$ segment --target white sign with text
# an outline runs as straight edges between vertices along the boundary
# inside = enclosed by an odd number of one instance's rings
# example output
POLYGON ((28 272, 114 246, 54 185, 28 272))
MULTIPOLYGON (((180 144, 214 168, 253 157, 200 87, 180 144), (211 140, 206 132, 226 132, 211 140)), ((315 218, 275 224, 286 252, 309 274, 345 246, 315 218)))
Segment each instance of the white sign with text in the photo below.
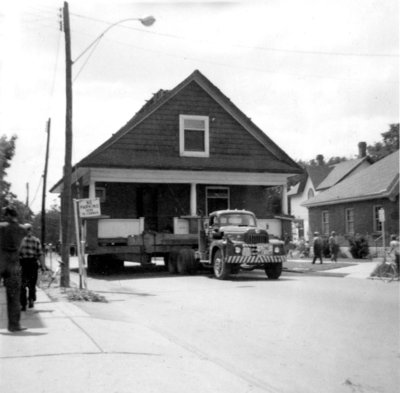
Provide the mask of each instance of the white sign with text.
POLYGON ((79 216, 82 218, 94 217, 102 215, 101 214, 100 203, 100 199, 98 198, 90 198, 86 199, 80 199, 78 200, 79 212, 79 216))

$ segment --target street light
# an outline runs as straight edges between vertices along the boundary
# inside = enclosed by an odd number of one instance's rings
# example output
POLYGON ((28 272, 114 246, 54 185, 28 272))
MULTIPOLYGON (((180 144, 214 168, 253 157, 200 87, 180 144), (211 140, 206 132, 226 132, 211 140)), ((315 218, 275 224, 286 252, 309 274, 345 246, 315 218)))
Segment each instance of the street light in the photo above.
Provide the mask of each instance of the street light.
POLYGON ((68 2, 64 2, 63 14, 65 41, 66 71, 66 123, 65 134, 66 138, 65 149, 64 178, 64 185, 61 196, 62 246, 61 255, 62 259, 61 274, 61 287, 69 287, 69 261, 70 225, 72 194, 71 189, 72 167, 71 163, 72 159, 72 65, 85 53, 94 45, 99 42, 102 37, 113 27, 124 22, 133 20, 138 21, 147 27, 152 25, 155 21, 154 16, 148 16, 144 18, 130 18, 124 19, 112 24, 99 35, 73 62, 71 59, 71 45, 68 2))
POLYGON ((112 24, 101 33, 84 51, 72 62, 73 64, 77 62, 85 53, 97 43, 100 41, 100 40, 109 30, 117 25, 121 24, 128 21, 138 21, 144 25, 144 26, 148 27, 154 24, 156 20, 153 16, 146 16, 148 17, 140 18, 129 18, 118 21, 112 24))

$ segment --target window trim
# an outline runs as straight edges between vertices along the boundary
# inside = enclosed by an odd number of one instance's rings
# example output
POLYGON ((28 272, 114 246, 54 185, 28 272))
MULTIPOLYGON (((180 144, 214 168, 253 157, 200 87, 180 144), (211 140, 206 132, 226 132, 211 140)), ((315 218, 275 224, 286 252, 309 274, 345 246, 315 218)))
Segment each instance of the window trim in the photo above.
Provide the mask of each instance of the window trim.
POLYGON ((100 203, 104 203, 106 200, 106 189, 107 188, 103 187, 96 186, 95 189, 95 197, 100 199, 100 203), (97 194, 98 190, 99 191, 101 195, 99 197, 97 194))
POLYGON ((345 230, 346 234, 349 234, 354 235, 355 231, 355 221, 354 212, 354 208, 346 208, 345 211, 345 230), (352 220, 353 221, 349 221, 348 218, 348 212, 352 212, 351 216, 352 220), (352 231, 350 231, 350 222, 352 225, 352 231))
POLYGON ((185 157, 209 157, 209 116, 189 115, 179 115, 179 144, 180 156, 185 157), (204 151, 185 151, 185 130, 184 125, 186 119, 203 120, 205 125, 204 130, 204 151))
POLYGON ((374 232, 382 232, 382 222, 379 221, 379 211, 382 207, 383 209, 383 205, 374 205, 373 208, 373 228, 374 232))
POLYGON ((329 235, 329 217, 329 210, 324 210, 321 212, 322 230, 322 234, 325 235, 329 235), (326 216, 327 220, 325 221, 324 219, 326 216), (326 226, 326 231, 325 229, 326 226))

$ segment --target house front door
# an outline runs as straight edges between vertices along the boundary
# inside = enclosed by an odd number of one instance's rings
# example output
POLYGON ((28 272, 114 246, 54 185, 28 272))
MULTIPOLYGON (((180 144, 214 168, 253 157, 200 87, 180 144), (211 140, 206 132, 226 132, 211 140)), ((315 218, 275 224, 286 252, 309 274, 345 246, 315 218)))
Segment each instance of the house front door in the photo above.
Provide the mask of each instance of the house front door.
POLYGON ((148 230, 157 231, 158 229, 158 192, 156 187, 150 186, 145 186, 137 188, 137 211, 138 217, 144 217, 144 228, 147 232, 148 230))

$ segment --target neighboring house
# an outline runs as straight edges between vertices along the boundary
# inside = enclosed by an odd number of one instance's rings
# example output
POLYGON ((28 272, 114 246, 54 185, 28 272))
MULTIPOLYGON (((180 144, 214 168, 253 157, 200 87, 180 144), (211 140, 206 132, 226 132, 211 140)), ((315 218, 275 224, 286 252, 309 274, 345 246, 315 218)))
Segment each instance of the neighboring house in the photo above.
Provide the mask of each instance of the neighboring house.
POLYGON ((366 154, 366 143, 361 141, 358 145, 359 149, 359 157, 355 159, 343 161, 337 164, 333 165, 332 169, 323 181, 317 186, 317 191, 323 191, 333 186, 348 177, 367 167, 371 164, 370 158, 366 154))
POLYGON ((301 177, 299 182, 290 188, 288 192, 289 206, 289 213, 294 216, 294 221, 293 223, 296 227, 294 232, 292 229, 293 240, 299 240, 295 237, 304 237, 307 241, 310 235, 309 230, 308 209, 302 205, 302 203, 318 194, 317 188, 330 172, 332 167, 325 165, 322 159, 318 159, 318 166, 310 166, 306 167, 305 172, 301 177))
MULTIPOLYGON (((248 209, 253 211, 265 226, 272 214, 266 209, 265 192, 268 187, 282 186, 285 192, 287 179, 291 175, 302 173, 302 169, 215 86, 197 70, 171 90, 161 90, 139 110, 133 118, 109 139, 73 167, 73 197, 88 198, 100 197, 102 213, 113 219, 142 219, 138 228, 151 231, 180 233, 197 231, 197 221, 190 222, 188 227, 180 220, 195 218, 219 209, 248 209)), ((63 183, 61 179, 50 191, 62 193, 63 183)), ((286 192, 282 194, 283 214, 287 213, 286 192)))
POLYGON ((322 155, 317 155, 318 166, 308 166, 306 169, 306 175, 294 186, 288 192, 290 212, 295 218, 294 223, 297 227, 298 236, 303 236, 308 240, 312 235, 312 231, 309 224, 309 215, 308 210, 303 204, 310 199, 324 191, 332 187, 350 176, 352 176, 370 165, 370 159, 366 154, 366 143, 361 141, 358 145, 359 153, 358 158, 350 160, 343 161, 337 164, 329 165, 324 164, 322 155))
POLYGON ((333 230, 344 237, 353 236, 357 234, 369 235, 375 238, 380 236, 383 228, 387 235, 399 232, 399 153, 398 151, 359 171, 350 177, 345 179, 327 190, 304 202, 303 206, 309 209, 310 229, 321 233, 326 236, 333 230), (379 214, 380 209, 384 209, 385 215, 385 222, 381 222, 379 214))

